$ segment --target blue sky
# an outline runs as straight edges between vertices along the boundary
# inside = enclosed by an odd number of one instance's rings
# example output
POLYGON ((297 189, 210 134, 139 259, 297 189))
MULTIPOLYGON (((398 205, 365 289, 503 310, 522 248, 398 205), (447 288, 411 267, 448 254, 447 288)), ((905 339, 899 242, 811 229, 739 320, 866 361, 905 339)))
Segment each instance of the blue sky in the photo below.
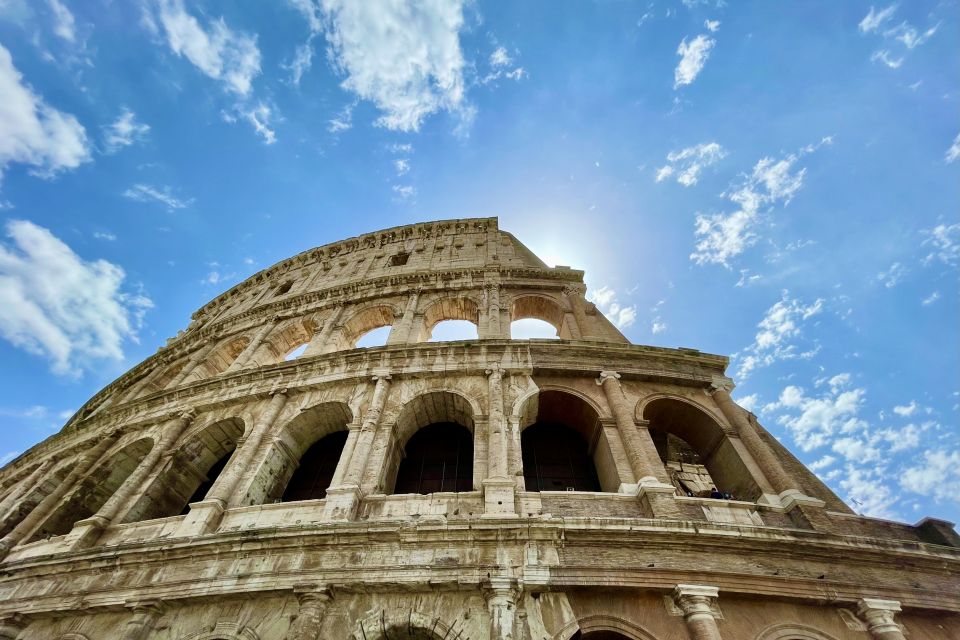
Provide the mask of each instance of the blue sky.
POLYGON ((6 460, 53 433, 89 396, 175 335, 196 308, 252 273, 307 248, 381 228, 423 220, 492 215, 549 263, 585 269, 591 296, 633 342, 731 355, 736 397, 859 512, 913 522, 926 514, 956 521, 960 515, 960 312, 960 9, 957 2, 730 2, 685 1, 576 3, 432 1, 428 3, 290 0, 286 2, 0 0, 0 456, 6 460))

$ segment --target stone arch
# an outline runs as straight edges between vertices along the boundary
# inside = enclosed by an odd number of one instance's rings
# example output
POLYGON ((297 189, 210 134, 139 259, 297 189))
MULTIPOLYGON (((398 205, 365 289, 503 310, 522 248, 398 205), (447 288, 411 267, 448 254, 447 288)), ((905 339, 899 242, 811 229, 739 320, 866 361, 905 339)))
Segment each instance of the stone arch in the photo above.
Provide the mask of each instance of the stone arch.
POLYGON ((188 374, 184 380, 184 384, 218 375, 227 370, 230 366, 250 343, 251 338, 247 335, 229 337, 223 340, 188 374))
POLYGON ((567 640, 584 638, 584 640, 589 640, 588 634, 603 632, 617 633, 627 640, 658 640, 653 634, 641 626, 633 622, 617 616, 600 614, 589 615, 567 624, 553 636, 552 640, 567 640))
POLYGON ((523 294, 513 298, 510 304, 510 322, 530 318, 544 321, 553 326, 560 338, 565 339, 571 339, 572 335, 565 321, 566 313, 561 303, 552 297, 541 294, 523 294))
POLYGON ((647 405, 654 401, 664 399, 674 400, 678 402, 687 404, 694 408, 707 414, 724 430, 730 430, 726 420, 718 410, 685 396, 671 393, 655 393, 642 397, 636 404, 634 413, 637 420, 644 420, 643 415, 647 405))
POLYGON ((833 636, 825 633, 819 630, 809 626, 796 623, 778 623, 765 629, 757 636, 756 640, 838 640, 833 636))
POLYGON ((276 434, 260 464, 240 504, 244 505, 261 504, 279 501, 282 497, 287 486, 300 464, 302 457, 313 445, 334 432, 345 431, 353 420, 353 414, 346 402, 330 401, 320 403, 304 409, 286 423, 276 434))
POLYGON ((706 483, 712 483, 719 491, 733 495, 736 499, 755 500, 763 492, 728 437, 724 428, 716 418, 701 407, 685 399, 671 396, 661 396, 644 401, 642 419, 648 421, 650 432, 661 458, 679 489, 707 497, 711 487, 701 487, 706 483), (701 476, 699 467, 703 468, 702 480, 680 480, 681 465, 686 462, 694 466, 688 471, 683 471, 685 476, 694 471, 701 476), (696 491, 692 490, 691 484, 696 487, 696 491))
POLYGON ((367 333, 380 327, 393 326, 402 315, 402 311, 392 305, 380 302, 357 311, 347 320, 340 325, 336 341, 338 349, 342 350, 355 348, 358 340, 367 333))
MULTIPOLYGON (((378 486, 384 486, 386 493, 393 493, 395 488, 402 464, 408 453, 407 448, 418 432, 425 428, 440 425, 458 425, 469 433, 471 439, 475 432, 475 418, 478 414, 478 403, 461 392, 444 389, 426 391, 415 396, 409 400, 401 407, 394 424, 392 439, 378 486)), ((451 448, 446 453, 450 455, 454 454, 455 441, 458 436, 452 430, 438 430, 434 435, 445 437, 441 446, 451 448), (449 434, 450 442, 446 439, 449 434)), ((468 468, 463 468, 464 473, 469 472, 472 479, 470 483, 471 489, 477 480, 472 472, 476 467, 476 448, 470 440, 471 458, 467 463, 468 468)))
POLYGON ((387 612, 383 610, 377 610, 358 620, 350 640, 388 640, 392 639, 423 640, 440 640, 457 636, 458 622, 448 624, 438 617, 430 617, 420 612, 408 611, 397 611, 387 612))
POLYGON ((449 320, 461 320, 470 322, 479 328, 480 318, 480 307, 472 298, 463 296, 445 297, 436 300, 424 309, 422 314, 423 320, 416 341, 423 342, 429 340, 436 325, 441 322, 449 320))
POLYGON ((226 622, 222 621, 217 623, 212 630, 204 631, 199 631, 183 637, 180 640, 260 640, 260 636, 251 628, 235 622, 226 622))
POLYGON ((155 444, 151 437, 144 437, 117 446, 101 460, 70 492, 57 508, 32 535, 31 539, 67 534, 76 522, 94 515, 137 467, 155 444))
POLYGON ((234 451, 245 430, 245 422, 237 416, 208 422, 199 429, 192 429, 187 438, 182 439, 158 475, 123 517, 122 522, 134 522, 182 514, 190 503, 202 500, 234 451))
POLYGON ((543 488, 544 483, 552 484, 562 478, 540 478, 539 458, 555 449, 557 454, 565 453, 570 461, 570 479, 578 490, 597 490, 616 492, 623 481, 617 471, 610 445, 601 424, 600 408, 593 400, 573 389, 545 385, 535 392, 527 394, 522 404, 515 405, 515 414, 520 432, 521 454, 525 488, 532 491, 553 490, 543 488), (563 450, 556 448, 562 440, 563 450), (555 438, 557 443, 550 443, 555 438))
POLYGON ((188 357, 182 357, 169 364, 158 367, 157 370, 147 375, 149 379, 145 383, 136 393, 128 399, 131 400, 158 392, 164 390, 183 369, 188 363, 188 357))
MULTIPOLYGON (((33 486, 26 489, 4 513, 0 513, 0 536, 6 535, 18 524, 48 495, 65 480, 76 463, 76 459, 62 461, 53 467, 50 472, 43 475, 33 486)), ((10 490, 16 491, 16 484, 10 490)), ((26 477, 20 480, 25 481, 26 477)))
POLYGON ((310 342, 318 326, 312 316, 289 321, 279 326, 269 333, 252 358, 259 366, 273 364, 284 361, 285 356, 298 347, 310 342))

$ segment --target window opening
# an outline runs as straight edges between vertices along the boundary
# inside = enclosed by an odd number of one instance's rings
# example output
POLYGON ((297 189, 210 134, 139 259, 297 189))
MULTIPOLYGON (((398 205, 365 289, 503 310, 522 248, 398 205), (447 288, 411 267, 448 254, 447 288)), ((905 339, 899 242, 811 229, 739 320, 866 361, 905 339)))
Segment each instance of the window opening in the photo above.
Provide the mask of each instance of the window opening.
POLYGON ((587 443, 581 435, 573 429, 561 423, 551 422, 539 422, 524 430, 521 435, 521 444, 525 486, 528 491, 601 491, 600 483, 587 443))
POLYGON ((463 492, 472 490, 473 448, 473 437, 467 428, 452 422, 427 425, 412 436, 405 447, 406 455, 399 468, 394 493, 399 494, 411 493, 424 494, 439 492, 463 492))
POLYGON ((390 261, 390 266, 401 266, 406 265, 409 259, 410 253, 402 252, 391 256, 390 261))
POLYGON ((299 346, 295 348, 289 353, 285 356, 284 361, 290 361, 296 359, 303 355, 306 350, 308 346, 308 343, 304 343, 299 346))
POLYGON ((288 293, 292 287, 294 281, 287 281, 278 287, 275 292, 274 296, 279 296, 288 293))
POLYGON ((196 489, 179 515, 184 515, 188 513, 190 509, 190 504, 203 500, 225 467, 233 453, 233 448, 218 460, 206 473, 206 479, 196 489))
POLYGON ((382 346, 386 345, 391 328, 389 325, 374 329, 366 333, 357 340, 355 348, 366 348, 382 346))
POLYGON ((348 436, 348 431, 338 431, 327 436, 312 445, 301 458, 299 465, 282 496, 281 501, 286 502, 325 498, 327 490, 331 483, 348 436))
POLYGON ((437 342, 467 340, 471 340, 478 339, 478 332, 476 324, 467 320, 445 320, 437 323, 432 330, 429 342, 437 342))
POLYGON ((510 331, 511 339, 557 339, 559 336, 556 328, 548 322, 533 318, 526 318, 511 322, 510 331))

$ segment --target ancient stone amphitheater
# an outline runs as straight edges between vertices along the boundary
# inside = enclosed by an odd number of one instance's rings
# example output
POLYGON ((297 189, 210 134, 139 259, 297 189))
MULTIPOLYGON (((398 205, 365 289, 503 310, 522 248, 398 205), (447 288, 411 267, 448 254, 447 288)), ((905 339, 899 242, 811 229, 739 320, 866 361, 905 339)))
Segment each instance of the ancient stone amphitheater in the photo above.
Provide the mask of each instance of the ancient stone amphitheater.
POLYGON ((949 523, 926 518, 915 526, 857 516, 731 399, 726 358, 697 351, 632 345, 585 297, 582 271, 546 265, 489 217, 402 226, 314 248, 256 274, 199 309, 186 331, 96 395, 59 432, 0 471, 0 639, 325 640, 613 640, 833 640, 960 639, 960 541, 949 523), (477 325, 477 340, 429 342, 438 322, 463 319, 477 325), (555 327, 558 339, 511 340, 511 321, 534 317, 555 327), (360 336, 384 325, 392 327, 383 347, 356 348, 360 336))

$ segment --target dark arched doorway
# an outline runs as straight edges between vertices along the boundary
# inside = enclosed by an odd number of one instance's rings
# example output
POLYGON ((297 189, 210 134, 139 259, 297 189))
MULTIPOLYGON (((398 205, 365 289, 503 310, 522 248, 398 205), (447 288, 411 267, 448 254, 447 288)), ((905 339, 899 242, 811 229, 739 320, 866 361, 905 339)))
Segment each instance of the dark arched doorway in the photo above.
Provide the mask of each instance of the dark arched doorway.
POLYGON ((472 490, 473 472, 473 436, 467 428, 455 422, 433 423, 417 431, 406 444, 404 459, 400 462, 393 494, 411 493, 424 494, 439 492, 466 492, 472 490))
POLYGON ((527 491, 600 491, 601 487, 587 442, 581 434, 564 424, 556 422, 539 422, 521 432, 521 444, 525 486, 527 491))
POLYGON ((282 502, 316 499, 324 499, 332 480, 349 432, 342 430, 330 434, 322 438, 311 446, 302 456, 298 467, 294 473, 282 496, 282 502))

